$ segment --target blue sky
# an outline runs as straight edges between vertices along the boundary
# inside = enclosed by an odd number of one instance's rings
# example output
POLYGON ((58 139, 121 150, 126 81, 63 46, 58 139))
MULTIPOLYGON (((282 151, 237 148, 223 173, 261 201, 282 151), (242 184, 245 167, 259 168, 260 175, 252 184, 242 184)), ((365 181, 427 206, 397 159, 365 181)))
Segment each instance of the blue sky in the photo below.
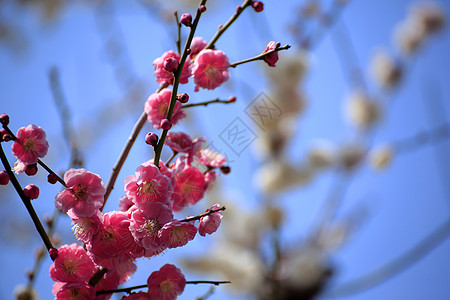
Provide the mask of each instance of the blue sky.
MULTIPOLYGON (((43 127, 47 132, 51 148, 45 160, 57 170, 64 171, 68 163, 67 148, 62 137, 62 129, 49 87, 48 72, 53 65, 59 69, 62 87, 70 107, 74 123, 82 129, 78 134, 87 169, 99 174, 107 181, 111 168, 142 109, 145 98, 158 87, 153 77, 152 61, 174 45, 175 27, 171 22, 170 29, 139 3, 116 4, 115 22, 103 18, 101 23, 93 6, 82 4, 69 4, 54 20, 43 22, 40 14, 30 8, 21 10, 9 2, 1 6, 0 17, 21 30, 28 45, 23 50, 0 44, 0 84, 2 113, 9 113, 13 130, 32 123, 43 127), (124 106, 119 103, 125 92, 121 85, 128 78, 124 70, 113 67, 105 49, 105 40, 114 41, 116 37, 126 48, 127 55, 119 56, 119 64, 131 70, 142 81, 141 98, 124 106), (98 119, 98 113, 107 111, 106 120, 98 119)), ((339 214, 343 214, 362 204, 369 208, 370 216, 347 244, 332 257, 339 270, 333 284, 337 285, 362 275, 399 256, 448 219, 450 207, 444 184, 449 179, 445 173, 448 168, 448 140, 433 146, 424 146, 417 150, 396 157, 387 171, 378 174, 365 165, 360 168, 349 185, 339 214)), ((296 125, 299 130, 288 151, 294 161, 301 161, 313 139, 329 139, 337 143, 352 138, 355 132, 342 114, 344 99, 352 89, 348 84, 330 35, 346 27, 353 42, 358 61, 372 91, 377 90, 368 73, 371 56, 379 45, 395 52, 391 34, 395 24, 406 16, 410 1, 382 1, 354 0, 344 10, 341 20, 309 55, 310 69, 305 85, 309 105, 296 125)), ((408 66, 407 78, 399 91, 387 97, 391 103, 376 131, 374 145, 408 137, 446 122, 448 118, 450 87, 447 83, 450 78, 450 37, 446 29, 426 45, 408 66), (434 116, 429 117, 429 106, 434 116)), ((236 94, 238 100, 235 105, 198 108, 184 127, 191 136, 205 136, 228 156, 232 170, 231 175, 219 177, 229 196, 238 200, 243 207, 250 209, 258 205, 257 192, 251 179, 259 162, 250 147, 239 156, 231 151, 218 136, 229 123, 237 117, 254 126, 243 110, 259 93, 268 91, 263 64, 252 63, 232 71, 232 80, 220 89, 194 94, 192 83, 185 87, 193 102, 236 94)), ((246 12, 216 45, 234 62, 260 53, 271 39, 296 47, 293 36, 285 29, 293 22, 298 1, 266 1, 265 11, 259 14, 246 12)), ((32 266, 34 250, 40 243, 30 225, 24 208, 10 187, 1 187, 1 236, 0 257, 5 267, 0 271, 0 299, 11 299, 12 287, 25 282, 24 270, 32 266)), ((447 281, 450 275, 449 244, 448 239, 421 260, 399 275, 370 290, 341 299, 447 299, 450 289, 447 281)), ((280 195, 280 206, 291 209, 283 234, 285 240, 304 236, 314 221, 332 183, 335 174, 326 172, 306 187, 293 189, 280 195)), ((106 210, 116 210, 118 198, 123 194, 121 183, 142 162, 152 157, 152 153, 142 141, 144 133, 151 129, 147 124, 121 173, 106 210)), ((138 270, 129 285, 144 283, 149 273, 186 252, 194 254, 211 245, 201 240, 187 247, 148 261, 139 261, 138 270)), ((233 11, 239 1, 227 1, 222 4, 211 4, 198 28, 198 35, 208 40, 233 11)), ((60 187, 45 185, 45 175, 41 173, 34 178, 20 177, 22 185, 39 182, 42 194, 35 205, 40 216, 51 212, 54 197, 60 187)), ((36 284, 42 299, 51 299, 51 281, 47 273, 50 263, 47 259, 36 284)), ((67 244, 75 241, 64 218, 57 230, 67 244)), ((188 287, 180 299, 191 299, 208 290, 204 287, 188 287)), ((230 299, 220 287, 211 299, 230 299)), ((187 273, 188 279, 203 279, 208 276, 187 273)), ((187 214, 204 211, 205 205, 189 210, 187 214)), ((450 2, 439 1, 446 11, 450 11, 450 2)))

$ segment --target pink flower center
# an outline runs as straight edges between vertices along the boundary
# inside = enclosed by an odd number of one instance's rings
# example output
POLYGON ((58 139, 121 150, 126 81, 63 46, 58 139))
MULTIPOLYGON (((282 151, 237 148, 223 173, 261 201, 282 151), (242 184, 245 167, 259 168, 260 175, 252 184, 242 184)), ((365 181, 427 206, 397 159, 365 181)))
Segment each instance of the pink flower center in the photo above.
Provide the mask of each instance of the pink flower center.
POLYGON ((207 67, 206 65, 205 72, 206 76, 210 79, 214 79, 212 78, 216 77, 218 71, 217 70, 213 65, 208 65, 207 67))
POLYGON ((88 190, 86 186, 80 185, 78 185, 74 187, 73 186, 72 191, 77 199, 77 200, 81 201, 85 201, 88 197, 88 190))
POLYGON ((80 292, 78 288, 76 288, 71 290, 70 291, 70 297, 73 299, 77 299, 77 298, 80 294, 80 292))
POLYGON ((160 288, 163 293, 168 293, 173 292, 173 283, 169 280, 167 279, 162 282, 161 281, 160 288))
POLYGON ((78 223, 78 224, 73 226, 73 230, 76 235, 83 235, 89 231, 93 226, 93 222, 87 218, 82 218, 78 223))
POLYGON ((149 218, 141 227, 141 231, 148 233, 145 235, 149 236, 153 236, 156 235, 161 228, 162 227, 159 223, 158 219, 156 218, 149 218))
POLYGON ((114 229, 105 230, 107 229, 103 230, 101 239, 103 240, 101 241, 109 242, 113 240, 114 240, 114 233, 113 231, 114 229))
POLYGON ((143 194, 149 195, 150 196, 155 195, 159 192, 157 184, 153 181, 144 181, 140 187, 139 186, 138 194, 142 195, 143 194))
POLYGON ((75 261, 74 261, 71 259, 67 259, 62 265, 64 272, 70 274, 75 274, 77 270, 75 261))
POLYGON ((164 118, 167 114, 168 110, 169 107, 167 103, 161 103, 158 109, 158 111, 164 118))
POLYGON ((26 151, 31 151, 35 150, 35 146, 36 144, 34 140, 30 138, 23 140, 23 146, 26 151))

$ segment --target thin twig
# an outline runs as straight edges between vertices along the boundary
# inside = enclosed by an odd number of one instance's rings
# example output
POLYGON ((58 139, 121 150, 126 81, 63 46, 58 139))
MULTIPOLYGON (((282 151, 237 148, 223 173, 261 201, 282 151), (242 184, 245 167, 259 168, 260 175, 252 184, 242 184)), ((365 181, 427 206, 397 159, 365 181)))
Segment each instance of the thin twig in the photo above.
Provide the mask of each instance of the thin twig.
POLYGON ((395 152, 400 154, 415 150, 424 146, 428 144, 433 144, 447 140, 450 136, 450 125, 447 123, 444 124, 429 130, 420 132, 411 137, 398 140, 391 143, 392 147, 395 151, 395 152))
POLYGON ((213 37, 210 41, 206 46, 205 49, 212 49, 217 41, 225 31, 229 28, 245 9, 251 5, 252 1, 253 0, 246 0, 240 5, 241 9, 237 10, 233 16, 222 26, 221 26, 213 37))
POLYGON ((185 104, 181 106, 182 109, 194 107, 201 106, 205 106, 205 107, 210 104, 217 103, 221 103, 226 104, 233 103, 228 100, 221 100, 218 98, 212 100, 196 103, 185 104))
POLYGON ((210 210, 206 212, 196 216, 188 218, 181 220, 181 222, 188 222, 198 220, 203 217, 217 212, 226 210, 226 208, 227 207, 223 206, 217 209, 210 210))
MULTIPOLYGON (((109 294, 114 293, 125 292, 129 294, 132 290, 137 289, 145 288, 149 286, 146 284, 142 284, 144 285, 139 285, 126 288, 117 289, 113 290, 107 290, 97 291, 96 295, 109 294)), ((186 281, 186 284, 211 284, 217 286, 221 284, 229 284, 232 282, 230 281, 213 281, 202 280, 198 281, 186 281)))
MULTIPOLYGON (((181 57, 178 68, 174 75, 174 79, 173 86, 169 108, 166 117, 170 122, 174 110, 177 99, 176 97, 177 95, 178 87, 184 65, 187 58, 190 46, 193 38, 202 13, 202 11, 198 8, 195 18, 190 28, 190 32, 185 44, 181 57)), ((159 139, 159 141, 155 149, 154 164, 159 168, 159 162, 163 147, 166 136, 167 136, 168 130, 163 130, 159 139)), ((199 7, 206 4, 207 0, 202 0, 199 5, 199 7)))
POLYGON ((177 155, 178 153, 177 151, 173 151, 173 153, 171 157, 169 158, 165 164, 168 168, 169 165, 172 161, 177 155))
POLYGON ((176 45, 178 53, 182 52, 181 51, 181 24, 179 20, 178 12, 176 10, 174 14, 177 27, 177 36, 176 45))
POLYGON ((438 246, 450 236, 450 219, 437 228, 416 245, 397 258, 381 267, 361 277, 333 289, 324 295, 326 297, 344 297, 364 291, 374 287, 393 277, 403 271, 410 267, 421 259, 427 254, 438 246))
POLYGON ((276 48, 260 54, 254 57, 240 61, 230 64, 230 68, 234 68, 239 65, 250 62, 258 60, 263 60, 266 56, 276 52, 284 50, 287 50, 292 46, 288 45, 284 45, 286 46, 276 47, 276 48))
POLYGON ((215 287, 213 284, 203 296, 200 296, 196 297, 196 300, 205 300, 214 293, 215 289, 215 287))
POLYGON ((69 165, 76 168, 82 165, 82 159, 80 158, 80 154, 77 141, 73 127, 71 111, 67 104, 66 98, 63 93, 61 86, 59 71, 56 67, 51 67, 49 74, 49 81, 51 90, 60 118, 62 125, 63 135, 69 148, 71 152, 71 156, 69 165))
MULTIPOLYGON (((105 193, 103 206, 100 209, 102 212, 113 189, 118 176, 123 165, 128 156, 131 149, 135 142, 147 119, 147 115, 145 111, 144 111, 139 118, 134 126, 132 131, 122 151, 119 156, 119 157, 114 166, 106 187, 106 193, 105 193)), ((155 92, 157 93, 168 86, 167 84, 161 84, 155 92)))
POLYGON ((30 199, 25 195, 23 190, 14 173, 9 163, 0 142, 0 154, 1 160, 5 169, 9 176, 10 180, 19 196, 24 204, 38 232, 48 251, 54 247, 53 246, 33 207, 30 199))

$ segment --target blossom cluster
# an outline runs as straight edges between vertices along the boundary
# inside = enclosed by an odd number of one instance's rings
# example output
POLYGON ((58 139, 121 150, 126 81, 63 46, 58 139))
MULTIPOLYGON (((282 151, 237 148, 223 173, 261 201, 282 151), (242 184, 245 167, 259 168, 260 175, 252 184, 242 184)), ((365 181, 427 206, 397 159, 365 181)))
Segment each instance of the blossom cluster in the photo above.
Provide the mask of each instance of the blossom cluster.
MULTIPOLYGON (((105 188, 100 176, 84 169, 71 169, 66 172, 64 178, 67 187, 55 197, 55 206, 68 214, 74 224, 73 229, 76 238, 85 245, 86 250, 82 247, 75 244, 62 246, 58 251, 58 255, 50 268, 50 274, 55 283, 53 291, 57 299, 65 299, 63 295, 73 293, 90 295, 101 290, 113 290, 120 284, 125 283, 136 270, 135 259, 142 257, 151 257, 160 253, 167 249, 184 246, 196 236, 197 232, 203 236, 215 232, 220 224, 221 216, 218 203, 206 211, 215 211, 199 218, 199 224, 195 225, 196 219, 176 220, 173 213, 198 202, 216 178, 216 169, 223 167, 226 162, 225 157, 208 149, 200 148, 203 138, 191 140, 188 134, 181 133, 169 133, 167 143, 173 150, 182 154, 176 161, 168 166, 161 162, 159 169, 151 160, 138 166, 134 174, 126 177, 124 188, 125 194, 120 201, 119 211, 114 211, 103 214, 99 209, 103 204, 105 188), (108 270, 95 287, 89 286, 89 281, 100 268, 108 270), (207 170, 202 172, 199 168, 207 170)), ((154 287, 149 289, 149 293, 162 293, 167 291, 166 287, 160 286, 157 292, 154 287)), ((89 299, 109 299, 111 294, 103 294, 89 299)))

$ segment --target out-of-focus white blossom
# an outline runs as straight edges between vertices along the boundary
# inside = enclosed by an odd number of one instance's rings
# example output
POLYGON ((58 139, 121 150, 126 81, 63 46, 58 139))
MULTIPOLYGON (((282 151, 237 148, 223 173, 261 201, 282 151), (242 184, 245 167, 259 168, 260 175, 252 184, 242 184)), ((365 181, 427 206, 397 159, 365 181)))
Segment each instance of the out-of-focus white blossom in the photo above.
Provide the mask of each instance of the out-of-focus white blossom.
POLYGON ((348 118, 353 125, 361 129, 368 129, 373 125, 379 120, 381 115, 381 111, 378 103, 374 100, 369 97, 366 93, 359 91, 354 91, 348 99, 346 110, 348 118))
POLYGON ((257 253, 226 242, 219 244, 217 248, 205 255, 191 259, 184 259, 182 263, 184 267, 196 271, 217 274, 226 280, 230 280, 233 284, 227 286, 234 292, 240 294, 252 294, 260 288, 263 282, 264 271, 264 267, 258 257, 257 253))
POLYGON ((321 169, 329 167, 336 163, 336 151, 335 147, 330 143, 332 142, 321 140, 323 141, 318 141, 313 144, 308 151, 307 154, 308 163, 315 169, 321 169))
POLYGON ((279 160, 275 160, 265 164, 257 170, 255 177, 255 183, 260 189, 266 192, 279 192, 291 187, 304 185, 310 182, 314 174, 314 173, 311 167, 306 165, 301 167, 294 167, 289 163, 279 160))
POLYGON ((286 115, 275 122, 267 122, 265 130, 258 133, 259 137, 255 142, 255 152, 260 158, 265 159, 272 157, 279 157, 282 153, 290 139, 293 137, 297 128, 296 123, 299 121, 294 116, 290 115, 286 115))
POLYGON ((272 84, 279 89, 285 89, 287 88, 296 89, 305 76, 309 67, 309 54, 305 51, 299 51, 295 52, 285 53, 280 57, 276 68, 266 68, 267 72, 272 84))
POLYGON ((306 247, 297 252, 290 255, 282 262, 281 274, 280 277, 283 282, 298 289, 307 289, 320 284, 328 274, 329 270, 325 255, 318 249, 314 247, 306 247))
POLYGON ((444 11, 437 3, 428 1, 426 2, 417 2, 412 5, 406 18, 397 25, 394 31, 394 39, 396 42, 398 48, 406 55, 411 55, 415 53, 430 35, 440 31, 444 26, 446 22, 446 17, 444 11))
POLYGON ((402 74, 402 70, 400 64, 396 62, 394 58, 384 49, 378 49, 374 54, 372 58, 371 67, 371 71, 372 75, 376 81, 379 85, 385 88, 389 88, 393 87, 398 83, 401 78, 402 74))
POLYGON ((348 142, 350 143, 345 143, 341 145, 338 151, 338 160, 341 166, 348 170, 352 169, 359 165, 363 159, 365 155, 365 150, 363 146, 359 143, 355 142, 348 142))
POLYGON ((39 299, 37 291, 32 287, 29 287, 25 285, 17 285, 14 289, 14 296, 16 300, 37 300, 39 299))
POLYGON ((383 145, 372 150, 369 154, 369 160, 370 164, 374 169, 379 170, 386 168, 390 163, 392 161, 393 153, 393 149, 388 145, 383 145))

